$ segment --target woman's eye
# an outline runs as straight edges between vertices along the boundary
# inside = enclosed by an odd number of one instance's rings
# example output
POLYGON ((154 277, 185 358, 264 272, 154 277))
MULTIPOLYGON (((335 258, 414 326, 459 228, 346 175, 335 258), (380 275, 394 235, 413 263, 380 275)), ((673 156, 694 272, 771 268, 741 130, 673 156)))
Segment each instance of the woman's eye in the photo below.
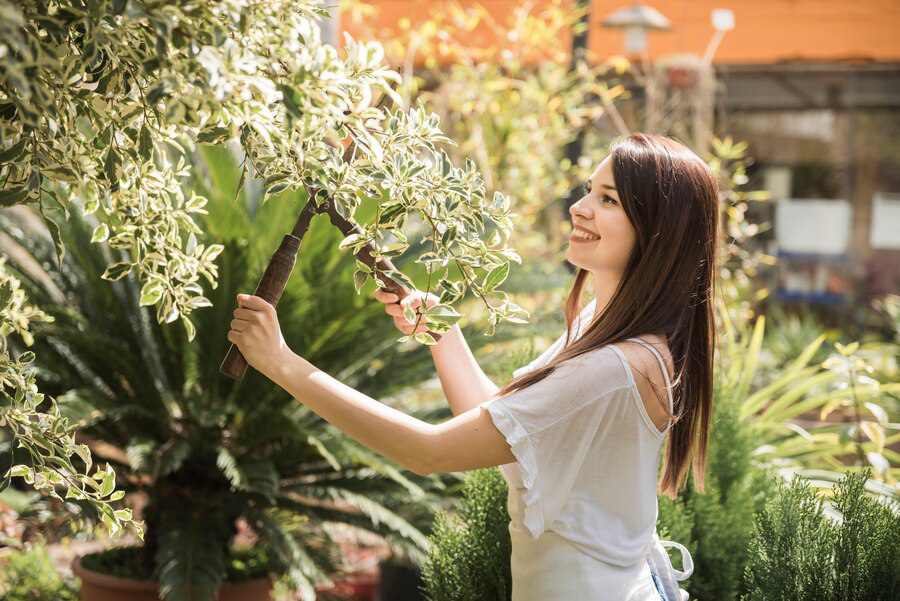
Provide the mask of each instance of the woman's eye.
POLYGON ((604 194, 602 197, 602 200, 605 201, 610 201, 614 204, 618 203, 617 202, 617 201, 608 195, 604 194))

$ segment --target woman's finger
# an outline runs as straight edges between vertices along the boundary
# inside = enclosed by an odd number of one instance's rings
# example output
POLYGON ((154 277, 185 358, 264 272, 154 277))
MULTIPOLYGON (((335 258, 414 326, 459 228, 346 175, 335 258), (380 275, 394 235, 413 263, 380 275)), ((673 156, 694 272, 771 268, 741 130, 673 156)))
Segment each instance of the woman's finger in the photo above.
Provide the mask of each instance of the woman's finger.
POLYGON ((396 317, 401 317, 403 314, 403 308, 399 304, 393 303, 395 304, 390 304, 385 306, 385 312, 390 315, 396 317))
POLYGON ((234 315, 236 319, 248 321, 253 321, 258 317, 257 312, 249 309, 239 308, 234 311, 234 315))
POLYGON ((376 299, 381 302, 388 303, 392 303, 396 302, 398 298, 396 294, 391 293, 387 292, 380 288, 376 288, 374 295, 376 299))
MULTIPOLYGON (((398 328, 403 334, 408 335, 413 333, 413 326, 410 324, 399 326, 398 324, 398 328)), ((419 333, 427 331, 427 327, 423 325, 419 325, 415 330, 415 333, 419 333)))

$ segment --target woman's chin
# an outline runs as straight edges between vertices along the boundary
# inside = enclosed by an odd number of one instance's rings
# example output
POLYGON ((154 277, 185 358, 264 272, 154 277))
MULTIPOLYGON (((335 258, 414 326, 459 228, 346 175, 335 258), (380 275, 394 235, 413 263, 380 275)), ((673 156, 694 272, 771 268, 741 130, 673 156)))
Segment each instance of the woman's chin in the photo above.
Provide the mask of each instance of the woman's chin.
POLYGON ((574 267, 584 269, 585 267, 581 262, 577 260, 573 260, 570 256, 570 253, 567 251, 565 255, 565 258, 568 263, 574 267))

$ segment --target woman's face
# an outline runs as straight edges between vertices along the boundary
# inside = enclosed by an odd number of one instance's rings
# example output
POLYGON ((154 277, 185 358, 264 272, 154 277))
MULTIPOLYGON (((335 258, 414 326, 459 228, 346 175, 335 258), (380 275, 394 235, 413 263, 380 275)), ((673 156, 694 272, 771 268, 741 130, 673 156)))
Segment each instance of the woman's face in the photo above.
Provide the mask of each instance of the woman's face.
POLYGON ((569 209, 573 225, 573 230, 566 253, 566 259, 572 264, 592 273, 603 280, 611 278, 616 282, 622 276, 635 244, 636 234, 621 204, 615 185, 612 168, 612 157, 608 156, 600 164, 586 183, 589 191, 569 209), (589 238, 576 237, 577 230, 587 230, 590 234, 589 238))

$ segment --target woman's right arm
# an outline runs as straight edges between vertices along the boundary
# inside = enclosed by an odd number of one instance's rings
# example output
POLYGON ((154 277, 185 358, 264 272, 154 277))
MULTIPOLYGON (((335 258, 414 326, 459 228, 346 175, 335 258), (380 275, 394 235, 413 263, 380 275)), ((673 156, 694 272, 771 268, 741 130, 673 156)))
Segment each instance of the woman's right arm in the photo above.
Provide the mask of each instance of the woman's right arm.
MULTIPOLYGON (((442 335, 438 343, 429 347, 440 379, 443 391, 453 414, 458 416, 492 398, 499 389, 484 373, 475 359, 458 325, 454 325, 451 329, 442 335)), ((412 333, 413 324, 407 321, 403 315, 403 305, 408 305, 414 310, 421 305, 422 293, 418 291, 405 297, 401 303, 397 302, 397 295, 376 288, 375 299, 386 304, 385 311, 394 318, 396 327, 404 334, 412 333)), ((440 301, 437 296, 429 294, 425 306, 430 307, 440 301)), ((423 322, 415 332, 428 331, 423 322)))

